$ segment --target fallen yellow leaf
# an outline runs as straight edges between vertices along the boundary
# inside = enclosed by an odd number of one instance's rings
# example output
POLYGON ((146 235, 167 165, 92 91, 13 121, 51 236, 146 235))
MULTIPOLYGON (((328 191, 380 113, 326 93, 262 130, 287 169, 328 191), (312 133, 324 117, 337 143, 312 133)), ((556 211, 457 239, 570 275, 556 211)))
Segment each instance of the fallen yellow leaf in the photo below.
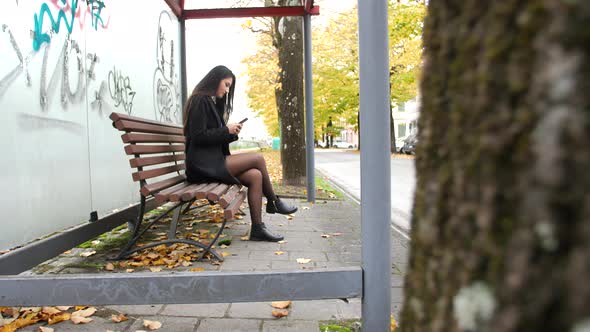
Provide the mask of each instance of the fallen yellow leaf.
POLYGON ((305 206, 304 205, 303 210, 308 210, 311 208, 307 206, 305 206))
POLYGON ((183 261, 181 264, 182 266, 187 267, 192 265, 192 263, 188 261, 183 261))
POLYGON ((310 262, 311 260, 312 259, 304 258, 298 258, 296 259, 297 263, 301 264, 305 264, 310 262))
POLYGON ((60 310, 54 307, 43 307, 42 312, 46 314, 51 315, 56 314, 61 312, 60 310))
POLYGON ((134 272, 134 269, 126 269, 126 272, 129 273, 130 273, 134 272))
POLYGON ((391 328, 391 332, 394 332, 397 326, 397 324, 393 316, 391 316, 391 324, 390 322, 391 328))
POLYGON ((88 257, 93 255, 96 254, 96 251, 92 250, 94 251, 91 251, 80 253, 80 256, 83 257, 88 257))
POLYGON ((58 323, 62 321, 70 320, 71 316, 71 314, 67 312, 63 312, 56 314, 49 317, 48 322, 49 325, 52 325, 58 323))
POLYGON ((94 319, 88 317, 78 316, 71 316, 70 320, 75 324, 85 324, 90 322, 94 319))
POLYGON ((221 252, 222 257, 232 256, 231 255, 231 253, 227 252, 221 252))
POLYGON ((120 313, 119 315, 111 315, 111 321, 116 322, 114 323, 119 323, 125 321, 129 320, 128 319, 125 314, 120 313))
POLYGON ((205 268, 201 267, 194 267, 196 268, 192 268, 188 271, 195 272, 200 272, 205 271, 205 268))
POLYGON ((279 241, 277 243, 279 244, 283 244, 287 242, 284 240, 279 241))
POLYGON ((39 328, 39 332, 54 332, 54 329, 53 328, 40 326, 39 328))
POLYGON ((160 328, 161 328, 162 324, 161 322, 157 321, 144 320, 142 325, 150 330, 156 330, 160 328))
POLYGON ((276 301, 271 303, 271 306, 278 309, 285 309, 289 307, 291 305, 292 301, 276 301))
POLYGON ((87 317, 92 316, 97 310, 96 308, 92 307, 88 307, 87 309, 79 310, 72 313, 72 316, 76 316, 87 317))
POLYGON ((70 309, 72 307, 70 306, 56 306, 56 308, 62 311, 65 311, 70 309))
POLYGON ((162 271, 162 268, 160 267, 151 267, 150 270, 152 272, 158 272, 162 271))
POLYGON ((288 310, 284 309, 274 309, 276 310, 272 310, 272 316, 275 317, 279 318, 283 317, 288 316, 289 313, 288 310))
POLYGON ((328 234, 321 234, 321 237, 324 238, 329 238, 332 237, 328 234))
POLYGON ((279 255, 279 256, 284 254, 284 252, 282 251, 278 251, 274 252, 275 255, 279 255))
POLYGON ((109 271, 113 271, 114 269, 114 265, 111 263, 107 263, 105 266, 105 270, 109 271))
POLYGON ((249 236, 244 236, 239 239, 243 241, 248 241, 249 240, 249 236))

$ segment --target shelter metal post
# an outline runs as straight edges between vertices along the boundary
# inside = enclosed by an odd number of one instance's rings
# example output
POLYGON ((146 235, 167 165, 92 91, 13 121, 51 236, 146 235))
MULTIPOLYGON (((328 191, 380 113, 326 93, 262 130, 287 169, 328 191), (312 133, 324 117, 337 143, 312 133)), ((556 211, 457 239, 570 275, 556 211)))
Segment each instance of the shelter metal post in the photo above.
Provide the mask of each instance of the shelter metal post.
MULTIPOLYGON (((186 31, 185 22, 186 22, 184 18, 180 18, 179 21, 180 57, 181 87, 181 110, 184 109, 184 105, 187 99, 187 90, 186 57, 186 31)), ((184 119, 182 119, 182 120, 184 124, 184 119)))
POLYGON ((391 213, 390 154, 389 85, 387 0, 364 1, 358 0, 359 30, 360 103, 360 118, 362 147, 361 152, 361 187, 362 255, 363 282, 362 317, 363 331, 390 331, 391 300, 390 296, 391 290, 390 274, 391 270, 391 236, 390 231, 391 213))
POLYGON ((311 15, 304 15, 304 63, 305 69, 304 73, 305 87, 305 92, 306 140, 306 163, 307 185, 307 198, 308 202, 315 202, 315 175, 314 168, 315 164, 314 159, 314 129, 313 106, 312 56, 311 15))

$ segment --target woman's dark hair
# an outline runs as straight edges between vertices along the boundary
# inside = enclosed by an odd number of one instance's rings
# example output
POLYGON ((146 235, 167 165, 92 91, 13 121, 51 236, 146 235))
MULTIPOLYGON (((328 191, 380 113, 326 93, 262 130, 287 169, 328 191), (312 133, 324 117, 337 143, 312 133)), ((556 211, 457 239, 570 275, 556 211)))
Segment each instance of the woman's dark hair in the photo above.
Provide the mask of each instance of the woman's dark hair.
POLYGON ((230 69, 223 65, 219 65, 210 70, 196 86, 187 101, 184 107, 183 114, 185 130, 188 119, 188 113, 192 102, 195 96, 215 96, 216 100, 216 107, 219 114, 227 120, 233 109, 233 99, 236 82, 236 77, 230 69), (217 98, 215 95, 221 81, 222 80, 231 77, 233 81, 228 93, 221 98, 217 98))

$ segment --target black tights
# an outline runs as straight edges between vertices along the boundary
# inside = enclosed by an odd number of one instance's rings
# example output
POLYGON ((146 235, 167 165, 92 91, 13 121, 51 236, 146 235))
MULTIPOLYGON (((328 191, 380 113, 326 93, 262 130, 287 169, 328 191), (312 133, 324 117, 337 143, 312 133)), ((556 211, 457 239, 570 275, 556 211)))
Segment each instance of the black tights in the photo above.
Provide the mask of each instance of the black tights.
POLYGON ((253 153, 242 153, 240 154, 230 155, 226 157, 226 166, 230 174, 237 178, 244 185, 248 188, 248 201, 252 223, 262 223, 262 194, 269 200, 275 200, 276 196, 273 190, 266 166, 266 162, 261 154, 253 153))

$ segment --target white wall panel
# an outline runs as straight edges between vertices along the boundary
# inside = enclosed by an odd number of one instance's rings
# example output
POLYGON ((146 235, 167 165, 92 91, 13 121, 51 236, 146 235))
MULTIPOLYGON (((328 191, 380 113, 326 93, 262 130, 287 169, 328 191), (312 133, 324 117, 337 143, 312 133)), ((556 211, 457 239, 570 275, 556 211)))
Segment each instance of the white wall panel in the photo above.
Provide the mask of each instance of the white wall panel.
POLYGON ((0 178, 2 190, 0 209, 5 214, 0 221, 0 250, 24 243, 37 237, 86 221, 91 211, 97 210, 100 215, 136 202, 138 198, 138 184, 131 182, 130 169, 119 134, 112 126, 108 116, 113 111, 144 117, 180 122, 180 104, 178 23, 163 1, 124 1, 106 0, 102 1, 48 0, 44 1, 7 1, 0 13, 0 109, 2 116, 0 135, 3 155, 0 159, 0 178), (160 78, 160 96, 154 94, 158 91, 157 78, 160 78), (164 66, 158 65, 162 57, 164 53, 164 66), (162 47, 158 47, 158 40, 164 40, 162 47))

